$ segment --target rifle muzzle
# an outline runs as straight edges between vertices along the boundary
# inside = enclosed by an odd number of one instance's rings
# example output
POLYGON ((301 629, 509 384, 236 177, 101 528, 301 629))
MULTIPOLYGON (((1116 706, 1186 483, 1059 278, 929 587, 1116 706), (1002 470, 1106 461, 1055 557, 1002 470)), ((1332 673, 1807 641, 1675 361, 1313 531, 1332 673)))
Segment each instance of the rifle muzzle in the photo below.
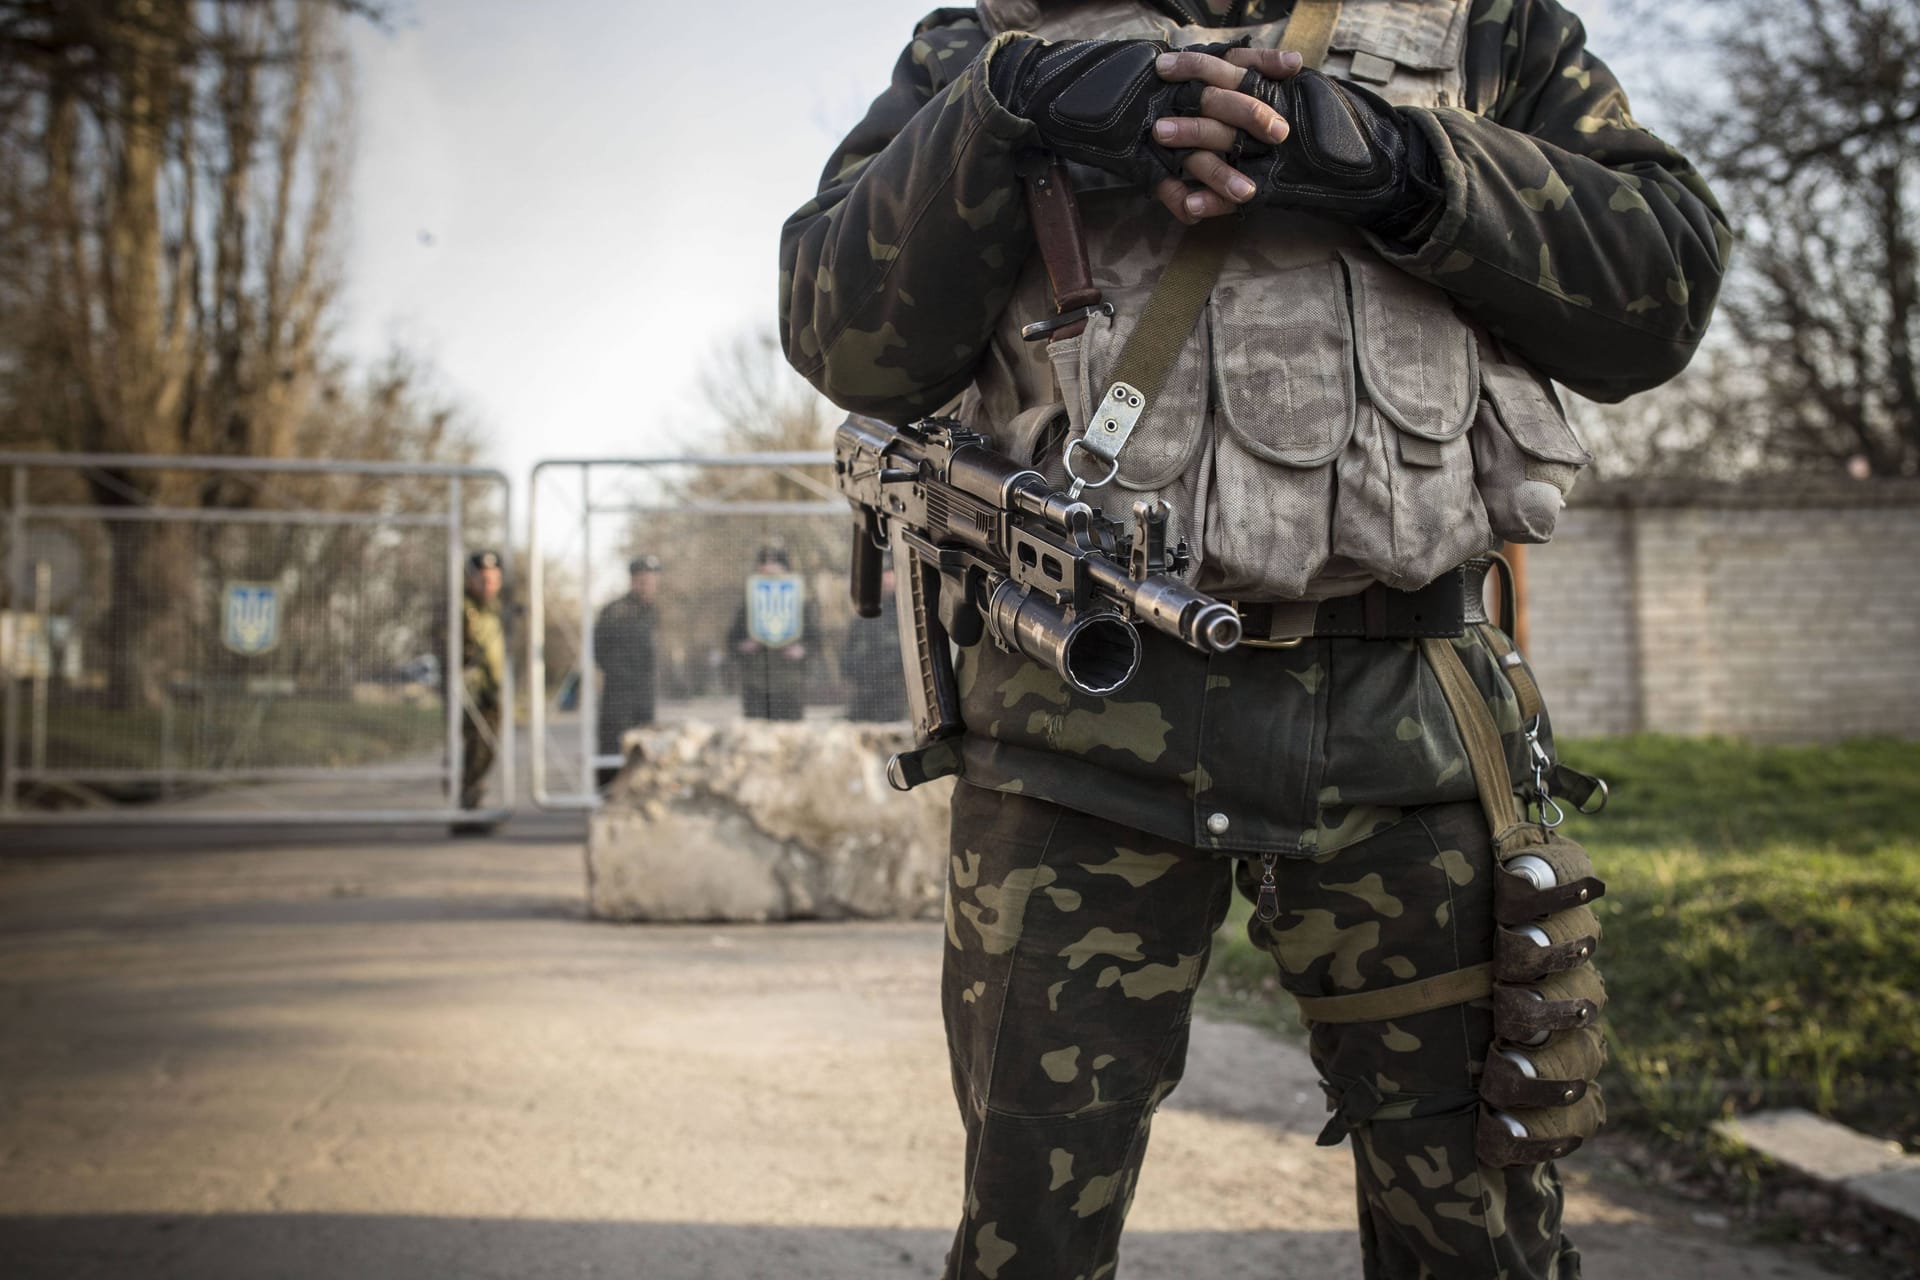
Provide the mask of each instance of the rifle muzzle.
POLYGON ((1051 668, 1076 691, 1093 696, 1106 696, 1123 687, 1139 667, 1141 644, 1136 628, 1117 613, 1101 611, 1071 615, 1043 595, 1006 580, 995 589, 986 612, 988 626, 996 638, 1030 658, 1051 668))
POLYGON ((1091 567, 1096 584, 1110 598, 1118 602, 1139 621, 1204 653, 1224 653, 1234 648, 1241 640, 1242 626, 1238 613, 1230 606, 1196 590, 1170 575, 1156 573, 1139 580, 1133 579, 1119 563, 1102 559, 1093 561, 1091 567))

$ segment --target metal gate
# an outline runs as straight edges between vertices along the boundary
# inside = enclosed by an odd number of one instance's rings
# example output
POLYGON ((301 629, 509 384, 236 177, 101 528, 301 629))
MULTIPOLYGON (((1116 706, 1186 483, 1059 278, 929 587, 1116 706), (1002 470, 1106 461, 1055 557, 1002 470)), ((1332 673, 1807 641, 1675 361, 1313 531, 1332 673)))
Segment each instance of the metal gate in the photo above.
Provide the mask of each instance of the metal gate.
POLYGON ((513 661, 508 660, 498 731, 477 715, 466 729, 499 755, 482 810, 457 809, 463 762, 463 715, 473 714, 461 675, 461 620, 466 556, 479 545, 505 552, 511 489, 505 475, 485 468, 424 464, 0 452, 5 576, 0 588, 0 672, 5 698, 0 737, 0 822, 354 822, 504 818, 514 805, 513 661))
POLYGON ((852 514, 831 483, 831 453, 787 452, 680 458, 549 460, 534 467, 529 492, 532 790, 536 804, 550 808, 592 808, 600 785, 621 762, 620 735, 642 724, 753 718, 894 720, 906 715, 897 638, 892 621, 855 619, 846 590, 852 514))

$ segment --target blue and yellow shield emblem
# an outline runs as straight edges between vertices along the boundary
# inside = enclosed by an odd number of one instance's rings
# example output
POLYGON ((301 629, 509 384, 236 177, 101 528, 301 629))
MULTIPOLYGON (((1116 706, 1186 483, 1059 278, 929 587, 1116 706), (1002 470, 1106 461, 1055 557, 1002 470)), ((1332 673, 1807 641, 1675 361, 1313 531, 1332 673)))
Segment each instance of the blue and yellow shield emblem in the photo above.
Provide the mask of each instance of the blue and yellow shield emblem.
POLYGON ((767 648, 781 648, 795 643, 801 636, 804 603, 802 579, 794 574, 757 574, 749 576, 747 584, 747 614, 748 634, 767 648))
POLYGON ((222 638, 226 647, 239 654, 250 656, 269 652, 277 646, 280 636, 280 590, 277 584, 250 582, 229 582, 224 589, 222 638))

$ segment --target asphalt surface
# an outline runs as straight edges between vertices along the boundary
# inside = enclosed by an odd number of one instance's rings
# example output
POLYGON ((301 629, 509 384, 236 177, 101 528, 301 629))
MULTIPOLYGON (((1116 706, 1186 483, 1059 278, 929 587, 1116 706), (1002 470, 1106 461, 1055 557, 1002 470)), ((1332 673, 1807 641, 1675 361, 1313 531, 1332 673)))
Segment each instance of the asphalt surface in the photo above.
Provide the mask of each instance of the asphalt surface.
MULTIPOLYGON (((429 1277, 868 1278, 936 1276, 952 1225, 961 1146, 943 1054, 936 991, 941 934, 936 924, 618 927, 585 922, 577 819, 512 823, 492 840, 455 842, 425 830, 334 837, 315 832, 89 832, 37 838, 0 828, 0 1277, 186 1280, 429 1277)), ((1242 1025, 1201 1022, 1187 1079, 1157 1121, 1120 1268, 1122 1280, 1357 1278, 1347 1152, 1312 1145, 1325 1115, 1311 1070, 1297 1047, 1242 1025)), ((1701 1208, 1585 1175, 1574 1160, 1571 1220, 1591 1277, 1812 1278, 1827 1274, 1802 1256, 1739 1242, 1701 1208)))

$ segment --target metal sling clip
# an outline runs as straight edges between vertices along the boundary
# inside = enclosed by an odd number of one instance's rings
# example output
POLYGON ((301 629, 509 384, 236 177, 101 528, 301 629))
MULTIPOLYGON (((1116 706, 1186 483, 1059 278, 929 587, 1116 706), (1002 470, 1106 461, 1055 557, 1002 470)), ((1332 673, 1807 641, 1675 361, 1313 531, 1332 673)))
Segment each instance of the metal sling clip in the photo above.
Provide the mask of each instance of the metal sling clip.
POLYGON ((1086 321, 1096 314, 1112 317, 1115 309, 1109 302, 1097 302, 1085 306, 1074 308, 1053 317, 1028 324, 1022 327, 1021 336, 1024 341, 1031 342, 1048 338, 1054 332, 1069 325, 1086 321))
POLYGON ((1565 821, 1567 815, 1552 797, 1549 778, 1555 765, 1540 742, 1542 716, 1536 714, 1525 727, 1525 735, 1533 774, 1532 797, 1538 809, 1540 825, 1549 830, 1556 828, 1565 821))

